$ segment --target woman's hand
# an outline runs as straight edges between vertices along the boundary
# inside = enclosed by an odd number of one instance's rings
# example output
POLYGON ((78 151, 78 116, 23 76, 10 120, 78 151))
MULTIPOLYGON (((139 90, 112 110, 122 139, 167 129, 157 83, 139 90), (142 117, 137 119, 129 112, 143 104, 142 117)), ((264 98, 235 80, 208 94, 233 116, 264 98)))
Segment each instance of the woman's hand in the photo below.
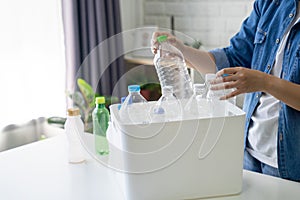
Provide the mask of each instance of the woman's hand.
POLYGON ((188 66, 188 67, 193 68, 197 70, 201 73, 215 73, 216 68, 213 55, 212 54, 202 50, 197 49, 184 45, 184 43, 180 40, 171 34, 167 32, 154 32, 152 36, 151 43, 151 50, 153 54, 156 54, 158 49, 159 44, 157 41, 157 37, 163 35, 167 35, 167 40, 171 45, 175 46, 178 50, 182 52, 183 55, 188 66))
POLYGON ((215 80, 211 82, 212 86, 211 89, 216 90, 225 89, 229 89, 233 88, 236 89, 232 92, 221 98, 222 99, 228 99, 243 93, 247 93, 259 91, 265 92, 266 85, 266 81, 269 75, 263 72, 242 67, 233 67, 231 68, 225 68, 221 70, 216 74, 218 78, 215 80), (224 83, 222 84, 219 83, 224 83))
POLYGON ((181 41, 177 38, 171 34, 167 32, 154 32, 152 36, 151 43, 151 50, 153 54, 156 54, 158 49, 159 44, 157 40, 157 36, 158 37, 162 35, 166 35, 167 36, 167 40, 170 44, 174 46, 182 52, 184 51, 185 46, 182 41, 181 41))

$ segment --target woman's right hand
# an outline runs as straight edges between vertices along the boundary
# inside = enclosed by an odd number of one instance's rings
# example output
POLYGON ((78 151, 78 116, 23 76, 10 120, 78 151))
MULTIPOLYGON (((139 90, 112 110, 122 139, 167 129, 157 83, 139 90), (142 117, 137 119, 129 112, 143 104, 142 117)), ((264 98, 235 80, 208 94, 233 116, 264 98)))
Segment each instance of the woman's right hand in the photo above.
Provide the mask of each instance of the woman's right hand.
POLYGON ((181 41, 177 38, 171 34, 167 32, 155 32, 152 34, 151 45, 151 50, 153 54, 156 54, 158 49, 159 44, 157 40, 157 36, 158 37, 162 35, 166 35, 167 36, 167 40, 170 44, 174 46, 182 52, 184 51, 185 46, 182 41, 181 41))

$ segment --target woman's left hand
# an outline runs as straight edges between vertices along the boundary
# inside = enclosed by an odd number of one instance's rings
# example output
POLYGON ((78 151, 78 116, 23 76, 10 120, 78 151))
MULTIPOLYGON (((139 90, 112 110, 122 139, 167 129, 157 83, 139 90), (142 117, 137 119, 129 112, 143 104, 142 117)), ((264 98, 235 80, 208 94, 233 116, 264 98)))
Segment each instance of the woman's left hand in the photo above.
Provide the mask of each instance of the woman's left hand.
POLYGON ((216 73, 217 79, 214 80, 210 83, 212 84, 211 88, 212 90, 229 89, 233 88, 236 89, 232 92, 222 97, 223 100, 231 98, 240 94, 245 93, 260 91, 264 91, 265 87, 265 83, 267 74, 263 72, 242 67, 233 67, 231 68, 225 68, 216 73), (224 84, 219 84, 222 83, 224 84))

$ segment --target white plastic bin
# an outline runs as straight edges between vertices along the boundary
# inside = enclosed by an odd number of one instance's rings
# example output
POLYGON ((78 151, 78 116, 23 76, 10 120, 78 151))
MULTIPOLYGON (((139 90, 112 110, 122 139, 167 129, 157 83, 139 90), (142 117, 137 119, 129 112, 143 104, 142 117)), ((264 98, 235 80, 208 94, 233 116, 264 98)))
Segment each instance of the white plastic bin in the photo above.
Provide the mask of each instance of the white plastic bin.
MULTIPOLYGON (((127 200, 165 200, 188 199, 228 195, 240 193, 242 188, 243 145, 245 113, 237 107, 229 103, 229 115, 225 116, 211 117, 162 123, 154 123, 143 125, 126 124, 122 123, 118 114, 117 104, 110 107, 111 115, 111 123, 107 134, 110 145, 109 163, 112 168, 116 169, 118 177, 122 184, 124 191, 127 200)), ((154 102, 150 102, 149 106, 153 105, 154 102)))

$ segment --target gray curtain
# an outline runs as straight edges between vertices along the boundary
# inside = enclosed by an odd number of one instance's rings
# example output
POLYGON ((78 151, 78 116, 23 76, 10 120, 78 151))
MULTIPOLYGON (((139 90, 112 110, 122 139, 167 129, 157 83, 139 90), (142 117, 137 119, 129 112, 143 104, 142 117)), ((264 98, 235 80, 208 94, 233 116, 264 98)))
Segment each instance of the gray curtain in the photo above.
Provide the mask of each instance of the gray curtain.
POLYGON ((94 90, 101 95, 113 95, 122 96, 121 91, 125 88, 115 88, 118 81, 125 72, 125 68, 124 64, 123 55, 122 39, 120 35, 121 30, 120 7, 119 0, 62 0, 62 8, 65 38, 66 56, 66 63, 67 67, 66 71, 67 79, 67 89, 70 90, 76 88, 76 82, 77 78, 82 78, 92 85, 94 90))

